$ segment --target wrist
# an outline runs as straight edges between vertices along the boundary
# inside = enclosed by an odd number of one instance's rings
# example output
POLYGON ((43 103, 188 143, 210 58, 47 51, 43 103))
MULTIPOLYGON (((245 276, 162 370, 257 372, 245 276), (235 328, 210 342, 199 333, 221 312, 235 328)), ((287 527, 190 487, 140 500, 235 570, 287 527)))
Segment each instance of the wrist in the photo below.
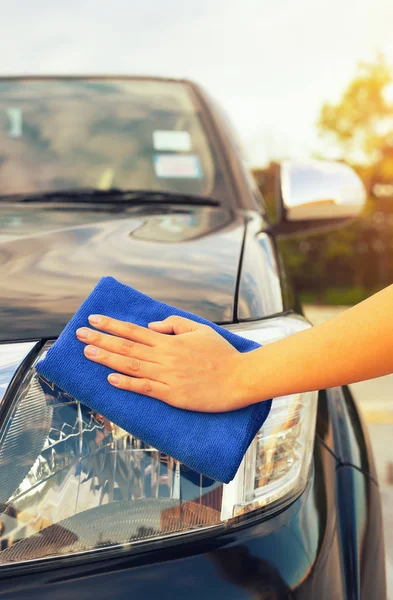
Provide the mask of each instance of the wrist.
POLYGON ((260 401, 264 399, 260 390, 255 389, 256 385, 255 379, 253 376, 253 370, 250 359, 250 352, 244 353, 237 352, 231 372, 231 394, 234 399, 235 408, 242 408, 260 401))

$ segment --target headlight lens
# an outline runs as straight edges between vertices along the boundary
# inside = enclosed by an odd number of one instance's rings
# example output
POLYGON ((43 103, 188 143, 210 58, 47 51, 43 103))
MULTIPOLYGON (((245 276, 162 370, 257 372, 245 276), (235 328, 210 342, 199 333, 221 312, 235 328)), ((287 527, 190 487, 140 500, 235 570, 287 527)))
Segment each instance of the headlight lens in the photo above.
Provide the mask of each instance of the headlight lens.
MULTIPOLYGON (((44 393, 32 366, 8 410, 0 435, 0 565, 135 543, 203 528, 213 528, 221 525, 222 521, 262 506, 276 507, 301 492, 305 485, 312 455, 316 409, 316 392, 275 398, 269 417, 249 449, 233 482, 223 485, 199 474, 137 439, 71 397, 48 388, 44 393)), ((250 324, 231 326, 231 330, 264 344, 310 326, 302 317, 286 316, 250 324)), ((4 357, 0 367, 0 380, 7 367, 4 357)), ((41 359, 47 345, 35 362, 41 359)))
MULTIPOLYGON (((315 431, 318 391, 283 396, 274 398, 269 416, 258 433, 248 450, 233 481, 224 487, 221 515, 223 520, 246 513, 265 506, 278 507, 301 492, 306 484, 311 462, 315 431)), ((248 324, 247 330, 242 324, 230 327, 231 331, 263 344, 268 344, 311 326, 304 318, 293 315, 248 324)), ((285 377, 285 365, 283 365, 283 377, 285 377)))
POLYGON ((33 348, 36 342, 23 342, 25 343, 2 344, 0 346, 0 408, 2 403, 5 393, 17 370, 22 362, 33 348))

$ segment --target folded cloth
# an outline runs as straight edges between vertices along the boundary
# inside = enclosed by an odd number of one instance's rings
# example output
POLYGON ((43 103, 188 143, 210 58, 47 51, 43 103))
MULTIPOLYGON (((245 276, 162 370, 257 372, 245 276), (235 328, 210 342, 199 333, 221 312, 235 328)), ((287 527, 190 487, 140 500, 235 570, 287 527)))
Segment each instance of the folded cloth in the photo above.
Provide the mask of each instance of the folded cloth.
POLYGON ((85 345, 76 338, 75 332, 80 327, 89 326, 88 315, 101 314, 147 327, 149 322, 162 320, 172 315, 178 315, 210 326, 226 339, 240 352, 247 352, 257 348, 259 344, 232 333, 199 316, 160 302, 110 277, 103 277, 66 326, 55 343, 48 351, 46 357, 37 364, 36 369, 39 374, 59 388, 138 438, 200 473, 218 481, 226 483, 233 479, 249 445, 267 417, 271 406, 271 399, 242 409, 221 413, 202 413, 176 408, 156 399, 139 394, 115 388, 108 383, 107 375, 114 370, 86 359, 83 352, 85 345))

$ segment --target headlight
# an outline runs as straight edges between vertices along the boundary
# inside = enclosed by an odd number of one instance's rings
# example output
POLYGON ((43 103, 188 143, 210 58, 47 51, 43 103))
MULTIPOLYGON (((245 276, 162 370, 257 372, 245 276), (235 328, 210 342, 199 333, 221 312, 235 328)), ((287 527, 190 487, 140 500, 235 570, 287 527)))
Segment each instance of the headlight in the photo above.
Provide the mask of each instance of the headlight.
MULTIPOLYGON (((318 391, 283 396, 274 398, 269 416, 258 433, 248 450, 233 481, 224 486, 221 516, 223 520, 244 514, 256 509, 266 506, 277 508, 300 493, 306 485, 311 462, 315 431, 318 391)), ((300 316, 292 315, 247 324, 247 329, 242 323, 228 328, 234 332, 264 345, 310 327, 309 323, 300 316)), ((285 377, 285 365, 283 365, 283 377, 285 377)))
MULTIPOLYGON (((137 439, 69 396, 47 387, 44 394, 32 365, 8 407, 0 433, 0 565, 139 543, 148 540, 182 534, 192 531, 222 526, 223 521, 261 507, 277 508, 300 493, 305 488, 311 460, 315 426, 317 392, 287 396, 274 399, 271 413, 247 453, 234 480, 229 485, 223 485, 195 472, 137 439)), ((298 316, 286 316, 229 327, 237 333, 265 344, 308 327, 308 322, 298 316)), ((0 347, 0 383, 7 368, 7 357, 3 354, 17 348, 15 344, 0 347)), ((48 349, 48 344, 36 359, 34 365, 48 349)), ((27 353, 20 343, 21 356, 27 353)))

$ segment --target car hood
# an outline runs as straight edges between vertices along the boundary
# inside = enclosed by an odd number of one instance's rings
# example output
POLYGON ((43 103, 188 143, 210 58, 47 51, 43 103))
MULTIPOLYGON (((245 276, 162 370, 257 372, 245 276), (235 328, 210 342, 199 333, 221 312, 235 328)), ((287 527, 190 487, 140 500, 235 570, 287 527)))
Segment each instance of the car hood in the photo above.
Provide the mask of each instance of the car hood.
POLYGON ((92 209, 78 210, 65 207, 7 205, 0 207, 0 341, 57 337, 66 323, 102 276, 110 275, 159 300, 201 315, 215 322, 229 322, 233 320, 235 291, 244 232, 244 218, 226 210, 202 207, 178 208, 148 206, 130 209, 119 213, 92 209))

